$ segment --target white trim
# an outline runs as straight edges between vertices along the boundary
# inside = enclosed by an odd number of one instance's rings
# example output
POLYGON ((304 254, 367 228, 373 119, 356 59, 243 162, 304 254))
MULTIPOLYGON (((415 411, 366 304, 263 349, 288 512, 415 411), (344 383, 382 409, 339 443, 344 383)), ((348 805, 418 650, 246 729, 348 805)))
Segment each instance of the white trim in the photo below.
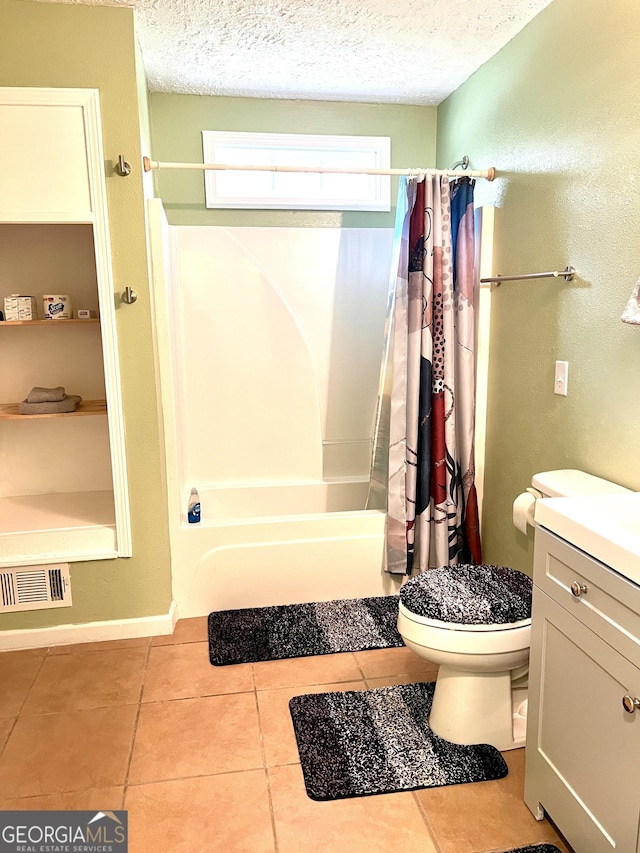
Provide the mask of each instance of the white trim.
POLYGON ((34 629, 0 631, 0 651, 41 648, 88 642, 97 642, 173 634, 178 617, 177 603, 173 600, 168 613, 155 616, 118 620, 65 625, 34 629))
POLYGON ((488 205, 477 208, 476 213, 476 347, 476 397, 475 420, 475 481, 479 516, 482 528, 482 519, 486 457, 486 435, 488 404, 488 383, 490 348, 490 330, 492 290, 490 285, 480 284, 480 279, 492 275, 495 220, 495 206, 488 205))
MULTIPOLYGON (((341 164, 339 174, 366 173, 367 169, 386 170, 390 165, 390 137, 244 132, 202 131, 204 162, 213 164, 224 163, 228 158, 230 149, 248 153, 246 157, 229 166, 225 164, 224 171, 230 168, 243 174, 243 167, 254 162, 257 151, 273 153, 267 161, 279 168, 265 169, 258 167, 257 171, 288 171, 311 172, 316 176, 337 171, 331 168, 349 153, 359 155, 373 155, 374 163, 356 162, 351 169, 341 164), (286 166, 286 161, 291 159, 292 152, 302 152, 313 156, 307 168, 286 166), (330 151, 335 151, 335 158, 331 159, 330 151), (319 157, 321 168, 317 169, 319 157)), ((218 182, 221 178, 215 170, 205 171, 206 208, 236 209, 240 208, 267 209, 390 211, 390 177, 386 175, 370 175, 367 194, 355 197, 331 197, 327 195, 291 196, 278 195, 275 187, 272 195, 247 196, 219 195, 218 182)), ((278 180, 274 173, 272 180, 278 180)))
POLYGON ((86 216, 81 213, 73 212, 56 211, 44 213, 36 212, 14 211, 2 210, 0 213, 0 223, 7 224, 50 224, 54 223, 69 224, 93 224, 94 218, 91 212, 87 211, 86 216))
MULTIPOLYGON (((88 188, 88 208, 70 211, 21 211, 14 214, 10 211, 0 210, 0 222, 49 223, 90 223, 93 227, 95 256, 102 339, 103 363, 104 368, 117 541, 117 553, 90 552, 81 558, 88 560, 132 556, 132 542, 125 442, 125 431, 121 392, 113 274, 112 268, 104 158, 98 89, 3 87, 0 91, 0 105, 30 105, 40 107, 78 107, 82 109, 86 163, 74 164, 78 170, 86 169, 88 188)), ((82 559, 77 555, 70 557, 57 554, 35 554, 33 560, 38 563, 62 559, 82 559)), ((55 168, 55 162, 45 163, 34 163, 34 169, 55 168)), ((26 556, 18 561, 11 559, 11 564, 30 562, 31 558, 26 556)))
POLYGON ((97 559, 106 560, 116 559, 120 556, 116 550, 103 550, 91 547, 72 553, 68 548, 44 554, 40 553, 17 555, 13 554, 6 558, 0 558, 0 569, 24 567, 26 566, 55 564, 63 561, 71 563, 92 561, 97 559))
POLYGON ((180 480, 178 466, 178 452, 177 421, 180 411, 177 401, 172 361, 172 332, 170 320, 173 282, 172 267, 173 257, 168 223, 161 198, 150 198, 146 203, 147 245, 148 249, 150 292, 153 309, 153 329, 156 375, 156 386, 158 390, 159 416, 163 438, 165 483, 167 498, 171 560, 172 591, 174 598, 181 607, 179 573, 184 567, 175 565, 176 538, 179 534, 182 514, 180 499, 180 480))
POLYGON ((124 421, 122 403, 116 322, 114 302, 114 286, 109 235, 109 228, 100 118, 99 90, 86 90, 84 108, 88 174, 89 178, 91 201, 95 219, 94 236, 98 290, 102 335, 104 368, 112 468, 118 557, 132 557, 132 541, 127 476, 124 421))

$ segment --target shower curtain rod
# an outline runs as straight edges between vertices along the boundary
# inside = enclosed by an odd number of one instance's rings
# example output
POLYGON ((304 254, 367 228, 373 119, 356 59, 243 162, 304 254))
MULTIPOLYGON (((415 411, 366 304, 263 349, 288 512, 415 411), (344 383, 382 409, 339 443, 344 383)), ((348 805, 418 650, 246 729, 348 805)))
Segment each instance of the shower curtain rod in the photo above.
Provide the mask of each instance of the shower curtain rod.
POLYGON ((461 170, 454 169, 444 170, 415 168, 399 169, 351 169, 289 166, 206 163, 186 163, 154 161, 145 156, 143 160, 144 171, 165 169, 204 170, 266 171, 275 172, 345 174, 378 175, 398 175, 422 177, 426 175, 433 175, 455 177, 466 177, 483 178, 493 182, 496 173, 495 166, 485 170, 461 170))

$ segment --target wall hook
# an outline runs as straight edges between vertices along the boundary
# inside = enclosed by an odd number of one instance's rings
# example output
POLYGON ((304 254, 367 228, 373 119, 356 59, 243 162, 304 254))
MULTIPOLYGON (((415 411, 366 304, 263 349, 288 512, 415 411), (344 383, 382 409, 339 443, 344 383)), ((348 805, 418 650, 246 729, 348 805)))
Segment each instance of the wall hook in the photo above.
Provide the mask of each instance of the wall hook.
POLYGON ((129 163, 125 161, 123 155, 119 155, 117 164, 115 166, 115 170, 117 174, 123 177, 128 176, 131 172, 131 167, 129 163))
POLYGON ((138 297, 137 292, 130 287, 127 287, 122 295, 122 301, 128 304, 134 304, 138 297))

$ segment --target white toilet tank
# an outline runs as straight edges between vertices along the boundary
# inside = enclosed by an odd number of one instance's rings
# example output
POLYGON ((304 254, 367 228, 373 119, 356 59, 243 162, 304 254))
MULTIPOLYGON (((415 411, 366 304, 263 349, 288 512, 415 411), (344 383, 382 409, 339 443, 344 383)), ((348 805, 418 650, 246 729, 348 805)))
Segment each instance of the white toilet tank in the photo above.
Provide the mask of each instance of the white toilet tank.
POLYGON ((532 485, 524 492, 516 497, 513 506, 513 524, 517 529, 526 534, 528 526, 535 527, 534 512, 536 500, 543 498, 564 497, 587 495, 604 495, 624 493, 630 490, 606 480, 576 469, 561 469, 538 473, 532 476, 532 485))
POLYGON ((565 497, 585 495, 604 495, 628 492, 629 490, 619 485, 579 470, 571 469, 545 471, 532 476, 532 487, 538 492, 540 497, 565 497))

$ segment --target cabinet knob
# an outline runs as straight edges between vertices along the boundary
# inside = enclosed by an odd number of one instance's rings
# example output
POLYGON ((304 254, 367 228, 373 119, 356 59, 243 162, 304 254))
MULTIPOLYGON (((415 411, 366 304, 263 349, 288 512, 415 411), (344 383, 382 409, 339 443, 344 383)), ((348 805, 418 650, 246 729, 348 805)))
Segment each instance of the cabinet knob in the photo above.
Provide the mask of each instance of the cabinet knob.
POLYGON ((637 708, 640 708, 640 699, 639 699, 628 694, 622 698, 622 704, 625 711, 630 714, 634 714, 637 708))
POLYGON ((588 587, 584 584, 575 581, 570 585, 570 590, 573 596, 578 598, 587 593, 588 587))

